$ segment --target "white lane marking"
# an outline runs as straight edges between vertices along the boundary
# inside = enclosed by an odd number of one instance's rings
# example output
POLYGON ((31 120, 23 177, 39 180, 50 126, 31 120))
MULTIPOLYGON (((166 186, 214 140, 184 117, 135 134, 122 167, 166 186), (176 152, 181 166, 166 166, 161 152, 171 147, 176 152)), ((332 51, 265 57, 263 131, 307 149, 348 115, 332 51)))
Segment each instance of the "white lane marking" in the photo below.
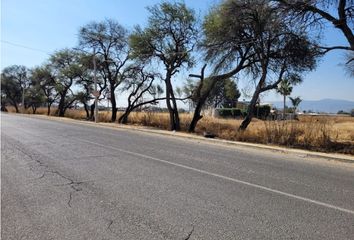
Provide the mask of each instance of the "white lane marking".
POLYGON ((296 199, 315 204, 325 207, 354 215, 354 210, 347 209, 326 203, 300 196, 293 194, 280 191, 275 189, 269 188, 264 186, 233 178, 214 173, 188 166, 153 157, 147 155, 129 151, 115 147, 105 145, 94 142, 81 139, 75 137, 77 140, 88 143, 98 146, 118 151, 132 155, 141 157, 149 159, 167 164, 187 169, 204 174, 212 176, 237 183, 242 184, 259 189, 285 196, 296 199))

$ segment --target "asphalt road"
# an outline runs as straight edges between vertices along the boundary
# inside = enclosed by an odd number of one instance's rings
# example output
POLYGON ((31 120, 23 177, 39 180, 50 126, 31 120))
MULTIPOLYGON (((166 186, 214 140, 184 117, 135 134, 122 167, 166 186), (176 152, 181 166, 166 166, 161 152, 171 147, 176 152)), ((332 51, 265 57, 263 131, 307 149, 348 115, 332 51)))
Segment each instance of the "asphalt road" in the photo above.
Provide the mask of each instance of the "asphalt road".
POLYGON ((117 130, 64 122, 53 121, 17 115, 1 114, 1 239, 59 239, 103 239, 280 239, 354 239, 354 164, 335 163, 304 158, 296 155, 238 147, 230 147, 130 130, 117 130))

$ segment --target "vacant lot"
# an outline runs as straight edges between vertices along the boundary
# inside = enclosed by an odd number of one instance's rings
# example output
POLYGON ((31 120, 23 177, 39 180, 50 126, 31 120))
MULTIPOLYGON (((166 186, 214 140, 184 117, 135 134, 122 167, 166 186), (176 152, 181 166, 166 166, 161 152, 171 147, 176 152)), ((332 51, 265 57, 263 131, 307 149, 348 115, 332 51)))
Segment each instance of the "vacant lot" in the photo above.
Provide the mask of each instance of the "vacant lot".
MULTIPOLYGON (((299 120, 283 121, 265 121, 254 119, 247 130, 243 132, 236 131, 242 120, 205 117, 201 119, 196 129, 196 134, 201 134, 205 131, 210 132, 223 139, 250 142, 256 143, 271 144, 319 151, 344 153, 354 155, 354 117, 346 116, 300 116, 299 120)), ((146 126, 164 129, 168 129, 169 125, 168 113, 140 112, 136 113, 132 113, 129 119, 129 124, 146 126)), ((66 117, 77 119, 85 119, 86 115, 84 111, 80 110, 67 110, 66 117)), ((181 123, 182 131, 186 131, 192 115, 188 114, 181 114, 181 123)), ((100 121, 109 122, 110 117, 110 113, 100 111, 100 121)), ((46 109, 38 109, 38 114, 46 114, 46 109)))

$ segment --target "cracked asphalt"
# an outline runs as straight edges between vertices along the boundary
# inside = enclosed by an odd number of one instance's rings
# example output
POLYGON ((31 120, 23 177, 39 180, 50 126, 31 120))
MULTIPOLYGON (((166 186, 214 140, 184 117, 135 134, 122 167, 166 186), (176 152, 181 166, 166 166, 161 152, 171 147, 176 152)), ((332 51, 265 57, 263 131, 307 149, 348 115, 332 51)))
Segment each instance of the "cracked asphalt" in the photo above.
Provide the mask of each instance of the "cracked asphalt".
POLYGON ((354 239, 354 164, 306 158, 297 155, 233 146, 224 146, 125 129, 111 129, 72 123, 47 120, 12 114, 1 114, 1 239, 76 239, 150 239, 300 239, 354 239))

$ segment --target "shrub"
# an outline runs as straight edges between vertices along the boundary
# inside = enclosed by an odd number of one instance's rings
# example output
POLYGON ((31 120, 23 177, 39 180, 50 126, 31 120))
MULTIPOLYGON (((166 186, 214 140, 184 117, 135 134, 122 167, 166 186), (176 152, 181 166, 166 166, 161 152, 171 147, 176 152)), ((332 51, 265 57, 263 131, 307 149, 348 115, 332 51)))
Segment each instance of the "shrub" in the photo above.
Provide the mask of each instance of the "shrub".
POLYGON ((217 109, 217 110, 219 114, 219 116, 224 117, 233 117, 231 118, 243 117, 244 115, 244 114, 241 109, 235 108, 223 108, 221 109, 217 109))
POLYGON ((258 117, 257 118, 265 120, 268 116, 270 113, 271 107, 268 105, 262 105, 260 106, 256 106, 254 110, 254 116, 258 117))
MULTIPOLYGON (((220 109, 217 109, 219 116, 224 117, 236 118, 245 117, 247 114, 247 110, 244 110, 236 108, 224 108, 220 109)), ((260 119, 266 119, 270 113, 271 107, 268 105, 262 105, 260 106, 256 106, 254 110, 254 116, 260 119)))

